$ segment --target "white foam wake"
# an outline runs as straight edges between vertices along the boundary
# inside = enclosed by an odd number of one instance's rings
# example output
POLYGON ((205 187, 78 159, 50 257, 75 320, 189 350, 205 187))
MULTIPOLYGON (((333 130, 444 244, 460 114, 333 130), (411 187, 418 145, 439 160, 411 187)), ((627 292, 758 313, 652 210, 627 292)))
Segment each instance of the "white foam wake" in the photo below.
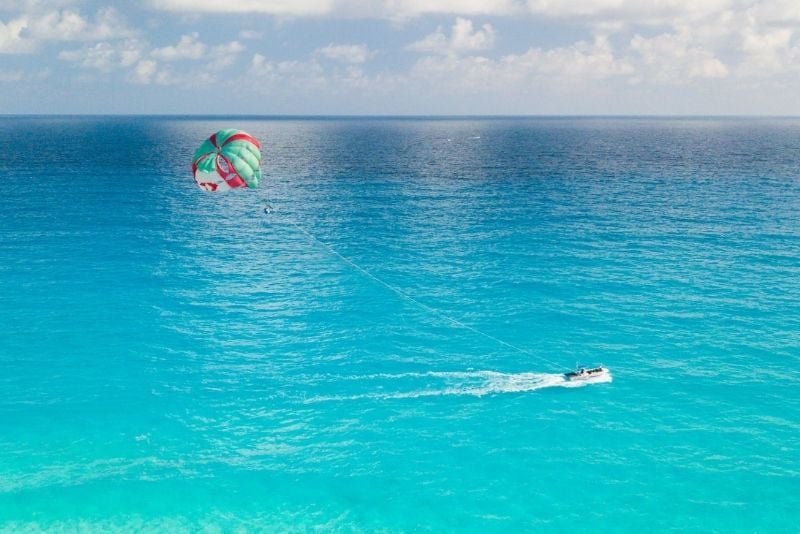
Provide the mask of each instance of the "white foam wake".
POLYGON ((524 372, 520 373, 503 373, 492 371, 438 372, 433 371, 420 373, 376 374, 338 377, 337 381, 356 381, 365 382, 369 387, 367 391, 358 393, 314 396, 303 401, 307 403, 333 401, 372 399, 381 400, 449 396, 468 396, 481 397, 489 395, 530 392, 542 389, 558 387, 567 388, 577 388, 594 384, 611 382, 613 378, 610 374, 582 381, 567 381, 562 374, 524 372))

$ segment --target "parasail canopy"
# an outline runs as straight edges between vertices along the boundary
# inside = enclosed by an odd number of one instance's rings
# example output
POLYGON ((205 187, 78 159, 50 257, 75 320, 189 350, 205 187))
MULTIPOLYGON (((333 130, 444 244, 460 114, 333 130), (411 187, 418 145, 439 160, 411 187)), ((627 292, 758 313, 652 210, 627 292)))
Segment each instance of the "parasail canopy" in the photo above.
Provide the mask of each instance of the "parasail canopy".
POLYGON ((261 154, 259 141, 245 132, 235 129, 226 129, 219 131, 202 143, 195 153, 192 160, 192 168, 195 181, 200 188, 212 192, 220 192, 238 188, 256 188, 261 178, 260 164, 261 154))

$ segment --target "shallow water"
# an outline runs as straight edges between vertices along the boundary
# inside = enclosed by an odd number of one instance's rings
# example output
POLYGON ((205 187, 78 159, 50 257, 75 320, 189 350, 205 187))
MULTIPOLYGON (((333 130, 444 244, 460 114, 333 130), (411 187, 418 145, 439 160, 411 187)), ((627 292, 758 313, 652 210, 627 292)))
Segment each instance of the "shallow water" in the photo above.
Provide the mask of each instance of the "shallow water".
POLYGON ((300 119, 32 118, 0 118, 2 196, 0 215, 0 526, 4 530, 195 530, 208 527, 283 530, 400 531, 797 531, 800 526, 800 379, 795 372, 800 354, 800 120, 716 119, 300 119), (188 171, 192 151, 209 133, 228 126, 243 128, 263 140, 265 182, 259 190, 212 196, 196 188, 188 171), (614 381, 571 387, 559 377, 577 362, 610 366, 614 381), (268 216, 261 211, 266 201, 278 209, 268 216))

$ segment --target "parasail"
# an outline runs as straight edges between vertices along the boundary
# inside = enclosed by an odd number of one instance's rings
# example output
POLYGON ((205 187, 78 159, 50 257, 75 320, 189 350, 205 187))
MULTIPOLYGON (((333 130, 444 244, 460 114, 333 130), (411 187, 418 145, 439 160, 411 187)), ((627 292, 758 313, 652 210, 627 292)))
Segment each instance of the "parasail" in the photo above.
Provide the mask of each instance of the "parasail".
POLYGON ((234 129, 227 129, 219 131, 202 143, 195 153, 192 160, 192 168, 195 181, 200 188, 212 192, 220 192, 238 188, 256 188, 261 178, 260 163, 261 155, 261 145, 254 137, 242 131, 234 129))

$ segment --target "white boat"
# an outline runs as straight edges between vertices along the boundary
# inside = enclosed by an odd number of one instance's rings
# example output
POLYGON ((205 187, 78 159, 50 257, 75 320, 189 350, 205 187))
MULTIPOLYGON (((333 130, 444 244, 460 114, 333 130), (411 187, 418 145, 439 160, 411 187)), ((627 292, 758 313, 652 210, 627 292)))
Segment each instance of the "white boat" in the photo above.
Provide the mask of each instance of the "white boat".
POLYGON ((579 368, 574 371, 568 372, 564 374, 565 379, 572 381, 588 380, 608 376, 610 372, 609 369, 602 366, 587 368, 579 368))

